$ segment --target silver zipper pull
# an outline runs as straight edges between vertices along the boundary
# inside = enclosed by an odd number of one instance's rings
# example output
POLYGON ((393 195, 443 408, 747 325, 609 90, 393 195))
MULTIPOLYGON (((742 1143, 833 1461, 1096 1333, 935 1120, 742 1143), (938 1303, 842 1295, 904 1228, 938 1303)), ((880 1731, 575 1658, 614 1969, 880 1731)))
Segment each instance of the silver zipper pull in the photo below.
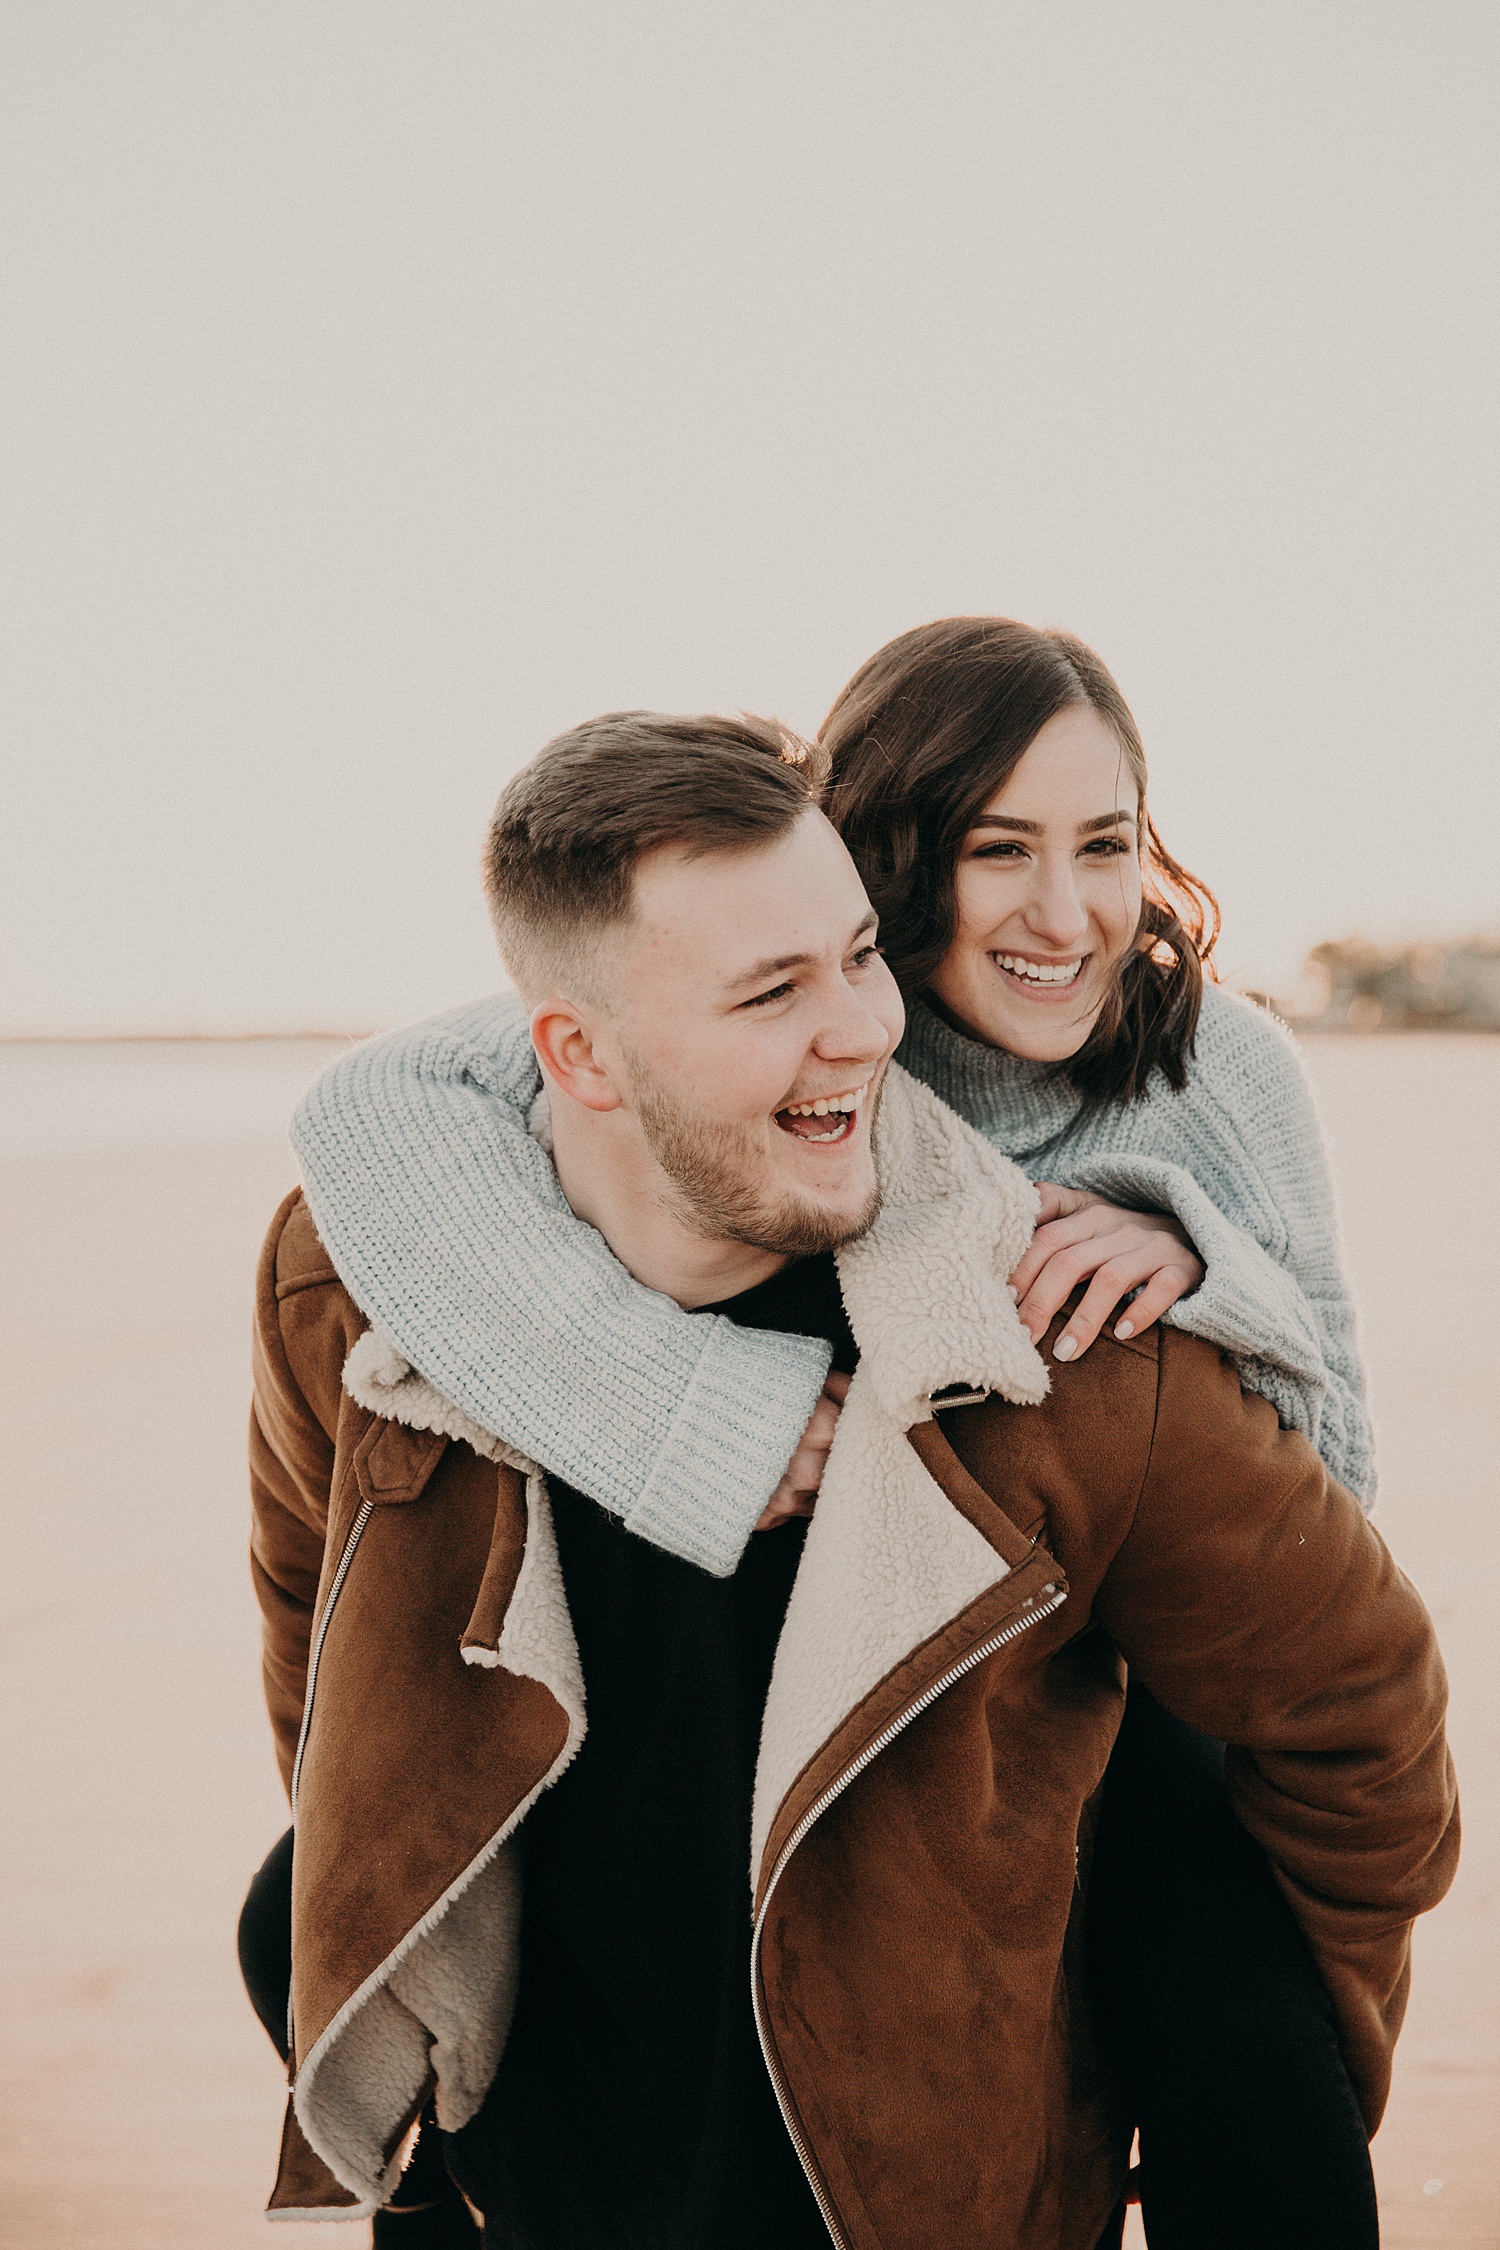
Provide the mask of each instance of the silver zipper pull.
POLYGON ((970 1389, 954 1384, 932 1394, 927 1402, 932 1411, 937 1412, 953 1407, 962 1407, 982 1403, 990 1394, 989 1389, 970 1389))

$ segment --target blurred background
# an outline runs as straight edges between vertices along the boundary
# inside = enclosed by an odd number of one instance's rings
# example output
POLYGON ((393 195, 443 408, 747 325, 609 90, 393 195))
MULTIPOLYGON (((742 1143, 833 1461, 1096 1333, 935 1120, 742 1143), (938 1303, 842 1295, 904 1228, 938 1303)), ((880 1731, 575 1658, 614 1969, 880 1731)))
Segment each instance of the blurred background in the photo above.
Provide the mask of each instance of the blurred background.
POLYGON ((486 989, 495 973, 473 873, 483 821, 505 776, 555 731, 602 708, 753 708, 813 727, 853 668, 895 631, 949 611, 997 611, 1078 630, 1112 665, 1145 731, 1163 834, 1224 893, 1228 972, 1281 991, 1317 939, 1453 938, 1496 919, 1500 765, 1491 671, 1500 526, 1497 420, 1497 12, 1481 0, 1277 0, 1249 10, 1166 0, 843 5, 325 0, 5 0, 0 136, 4 239, 5 733, 16 763, 6 835, 6 1032, 361 1030, 486 989))
POLYGON ((1079 631, 1112 665, 1146 735, 1158 827, 1224 901, 1223 973, 1298 1017, 1329 1132, 1375 1389, 1387 1536, 1439 1615, 1453 1671, 1470 1843, 1458 1890, 1421 1932, 1416 1997, 1379 2162, 1388 2243, 1500 2244, 1500 1688, 1496 1353, 1487 1296, 1500 1242, 1499 765, 1493 667, 1500 571, 1499 15, 1481 0, 974 4, 465 0, 4 0, 0 8, 0 745, 0 1188, 7 1565, 0 1643, 6 1725, 0 2242, 94 2250, 259 2242, 280 2103, 276 2066, 235 1987, 230 1928, 244 1880, 285 1819, 261 1718, 244 1558, 248 1287, 258 1236, 294 1174, 284 1124, 299 1091, 345 1039, 478 994, 498 981, 475 870, 485 817, 503 780, 556 730, 607 707, 756 708, 811 730, 852 668, 894 632, 948 611, 998 611, 1079 631))

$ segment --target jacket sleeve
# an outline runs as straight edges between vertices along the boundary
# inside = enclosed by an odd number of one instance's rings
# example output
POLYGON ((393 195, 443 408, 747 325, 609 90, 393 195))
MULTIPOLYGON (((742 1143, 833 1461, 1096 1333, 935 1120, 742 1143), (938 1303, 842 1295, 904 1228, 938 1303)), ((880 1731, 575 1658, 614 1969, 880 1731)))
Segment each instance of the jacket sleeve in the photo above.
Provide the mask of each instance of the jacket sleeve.
POLYGON ((1269 1404, 1242 1390, 1231 1366, 1210 1348, 1166 1331, 1160 1340, 1157 1412, 1151 1455, 1132 1525, 1102 1585, 1097 1612, 1136 1675, 1171 1712, 1226 1744, 1226 1783, 1237 1816, 1263 1847, 1311 1945, 1335 2006, 1346 2063, 1371 2132, 1381 2117, 1408 1985, 1411 1919, 1439 1902, 1451 1880, 1459 1845, 1456 1794, 1444 1737, 1446 1681, 1426 1608, 1358 1507, 1300 1435, 1280 1428, 1269 1404))
POLYGON ((263 1249, 257 1281, 249 1455, 252 1506, 251 1571, 261 1615, 263 1683, 282 1780, 288 1794, 303 1710, 311 1633, 322 1562, 335 1449, 332 1429, 320 1421, 305 1397, 287 1350, 277 1278, 278 1249, 295 1197, 290 1197, 278 1212, 263 1249))
POLYGON ((1283 1423, 1309 1437, 1330 1469, 1369 1508, 1375 1497, 1373 1439, 1350 1290, 1344 1273, 1325 1145, 1303 1064, 1290 1037, 1260 1012, 1221 994, 1213 1018, 1204 1020, 1201 1054, 1187 1093, 1171 1111, 1180 1160, 1126 1150, 1084 1158, 1067 1171, 1067 1181, 1127 1205, 1168 1211, 1183 1225, 1207 1268, 1201 1287, 1169 1309, 1166 1322, 1232 1353, 1243 1381, 1271 1401, 1283 1423))
POLYGON ((299 1108, 291 1131, 314 1220, 353 1299, 390 1334, 408 1360, 480 1425, 617 1514, 637 1534, 719 1576, 732 1571, 815 1406, 830 1359, 825 1341, 742 1328, 721 1317, 690 1313, 633 1280, 598 1234, 570 1211, 548 1157, 526 1125, 541 1084, 520 1002, 507 994, 356 1048, 320 1079, 299 1108))

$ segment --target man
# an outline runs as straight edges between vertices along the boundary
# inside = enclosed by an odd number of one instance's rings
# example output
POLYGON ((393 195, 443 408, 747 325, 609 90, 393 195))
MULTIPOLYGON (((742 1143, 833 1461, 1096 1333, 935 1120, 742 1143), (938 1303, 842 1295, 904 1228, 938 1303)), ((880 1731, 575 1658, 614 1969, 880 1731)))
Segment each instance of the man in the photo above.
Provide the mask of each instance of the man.
MULTIPOLYGON (((1225 1741, 1235 1810, 1269 1856, 1331 1997, 1343 2060, 1373 2130, 1405 1997, 1410 1919, 1443 1894, 1457 1845, 1440 1670, 1426 1614, 1354 1503, 1209 1348, 1175 1331, 1101 1344, 1048 1379, 1003 1284, 1029 1236, 1035 1196, 1022 1175, 888 1061, 903 1019, 853 864, 812 800, 809 752, 762 723, 601 719, 552 744, 501 797, 487 870, 501 953, 530 1009, 561 1190, 634 1276, 688 1308, 827 1339, 850 1386, 814 1517, 764 1534, 725 1580, 650 1546, 475 1427, 360 1317, 295 1196, 278 1213, 262 1264, 252 1442, 268 1697, 296 1816, 291 1945, 294 2094, 273 2211, 346 2215, 390 2200, 418 2117, 495 2241, 526 2250, 808 2250, 831 2239, 854 2250, 1089 2250, 1117 2224, 1131 2126, 1103 2054, 1082 1938, 1094 1801, 1121 1716, 1123 1660, 1172 1714, 1225 1741)), ((606 1412, 620 1370, 605 1368, 579 1414, 606 1412)))

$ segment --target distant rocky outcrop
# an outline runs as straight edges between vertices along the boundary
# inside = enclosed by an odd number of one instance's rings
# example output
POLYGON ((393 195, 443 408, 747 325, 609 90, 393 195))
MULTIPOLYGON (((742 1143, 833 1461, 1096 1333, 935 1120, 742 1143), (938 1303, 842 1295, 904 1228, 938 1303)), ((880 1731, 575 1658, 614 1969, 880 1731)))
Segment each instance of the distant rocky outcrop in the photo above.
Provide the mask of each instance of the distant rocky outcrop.
POLYGON ((1434 1029, 1500 1032, 1500 938, 1476 938, 1454 943, 1382 947, 1357 937, 1316 946, 1308 956, 1304 992, 1298 1005, 1276 1004, 1303 1029, 1359 1032, 1434 1029))

